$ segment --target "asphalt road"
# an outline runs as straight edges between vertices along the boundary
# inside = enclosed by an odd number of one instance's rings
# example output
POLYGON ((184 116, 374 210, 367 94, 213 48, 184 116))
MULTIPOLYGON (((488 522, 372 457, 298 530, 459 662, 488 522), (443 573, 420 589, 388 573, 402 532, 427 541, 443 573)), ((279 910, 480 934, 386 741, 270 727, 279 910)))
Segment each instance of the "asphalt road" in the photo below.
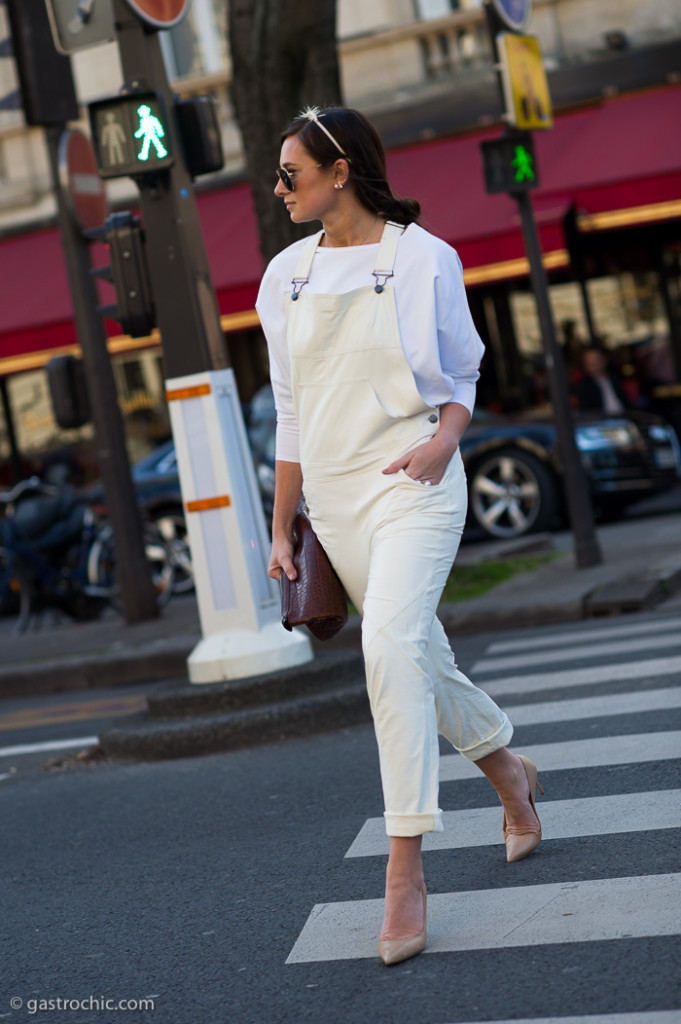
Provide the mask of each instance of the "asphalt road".
POLYGON ((680 1019, 678 882, 680 711, 681 603, 650 614, 476 638, 457 643, 460 664, 514 713, 516 749, 536 754, 547 795, 539 802, 546 838, 533 856, 512 866, 505 863, 497 799, 483 778, 465 776, 466 763, 443 748, 441 800, 447 829, 424 857, 429 888, 430 953, 387 970, 374 954, 385 863, 377 758, 372 729, 365 727, 203 758, 140 764, 80 763, 71 754, 60 767, 44 767, 52 753, 5 754, 12 745, 92 735, 124 708, 110 705, 114 697, 139 699, 140 692, 98 693, 103 705, 84 707, 93 695, 13 701, 15 718, 0 734, 0 801, 3 824, 0 1019, 14 1023, 35 1017, 52 1022, 162 1021, 166 1024, 299 1024, 430 1024, 638 1013, 635 1024, 669 1024, 680 1019), (155 1008, 106 1011, 104 1001, 152 999, 155 1008), (83 1008, 40 1010, 40 1000, 78 1000, 83 1008))

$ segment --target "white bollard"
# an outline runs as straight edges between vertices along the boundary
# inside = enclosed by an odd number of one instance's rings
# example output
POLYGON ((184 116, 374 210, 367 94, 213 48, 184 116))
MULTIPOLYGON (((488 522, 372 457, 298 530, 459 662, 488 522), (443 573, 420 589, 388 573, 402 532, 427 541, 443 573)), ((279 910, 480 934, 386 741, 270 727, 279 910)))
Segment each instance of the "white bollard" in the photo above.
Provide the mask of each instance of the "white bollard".
POLYGON ((208 683, 257 675, 310 662, 314 654, 308 637, 300 631, 287 632, 282 626, 278 584, 267 576, 269 541, 233 371, 228 369, 194 374, 165 381, 188 532, 203 638, 187 659, 191 683, 208 683))

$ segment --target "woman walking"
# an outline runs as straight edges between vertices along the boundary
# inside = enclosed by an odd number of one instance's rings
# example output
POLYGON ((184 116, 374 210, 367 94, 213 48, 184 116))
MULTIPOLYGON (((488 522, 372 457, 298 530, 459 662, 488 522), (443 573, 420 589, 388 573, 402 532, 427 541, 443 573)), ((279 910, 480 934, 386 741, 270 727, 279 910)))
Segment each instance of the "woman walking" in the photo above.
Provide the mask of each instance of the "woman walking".
POLYGON ((504 809, 503 828, 509 862, 527 856, 540 842, 541 829, 535 810, 536 767, 507 750, 513 729, 506 715, 459 671, 436 610, 464 528, 467 499, 466 481, 458 444, 470 420, 483 345, 475 331, 466 300, 460 263, 454 250, 418 225, 419 203, 397 197, 387 183, 384 150, 374 126, 359 112, 345 108, 309 109, 293 120, 282 136, 281 163, 275 190, 295 223, 321 221, 321 231, 286 248, 267 266, 256 305, 268 344, 277 415, 276 489, 269 575, 294 577, 292 524, 303 489, 312 524, 362 619, 362 645, 378 750, 390 848, 386 877, 385 915, 379 939, 379 954, 387 965, 415 955, 426 946, 426 893, 421 855, 422 834, 443 829, 438 800, 439 758, 438 731, 483 771, 498 793, 504 809))

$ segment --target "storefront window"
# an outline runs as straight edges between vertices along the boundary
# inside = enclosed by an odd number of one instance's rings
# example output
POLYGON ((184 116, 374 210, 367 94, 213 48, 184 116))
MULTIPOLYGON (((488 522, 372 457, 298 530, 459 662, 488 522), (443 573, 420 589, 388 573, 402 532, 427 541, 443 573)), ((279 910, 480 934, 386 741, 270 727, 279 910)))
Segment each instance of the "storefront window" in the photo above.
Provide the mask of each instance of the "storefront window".
MULTIPOLYGON (((33 473, 42 474, 48 464, 58 458, 72 465, 74 482, 80 484, 95 479, 98 475, 92 427, 88 424, 76 430, 62 430, 55 421, 53 412, 46 371, 39 370, 33 372, 18 374, 7 380, 7 394, 13 420, 17 448, 21 458, 21 474, 26 477, 33 473)), ((4 485, 10 485, 9 468, 3 446, 3 456, 2 473, 4 485)), ((6 423, 3 415, 3 429, 6 437, 6 423)))
MULTIPOLYGON (((657 276, 654 272, 629 272, 588 280, 586 288, 597 343, 609 351, 613 362, 631 385, 631 391, 643 407, 652 407, 650 392, 662 383, 674 381, 674 370, 667 318, 657 276)), ((574 383, 581 371, 581 357, 584 347, 592 343, 580 287, 577 283, 551 284, 549 291, 558 340, 562 347, 569 384, 574 383)), ((537 405, 548 400, 543 369, 543 346, 534 297, 531 292, 517 290, 510 295, 510 303, 518 350, 526 375, 533 379, 532 396, 537 405)))

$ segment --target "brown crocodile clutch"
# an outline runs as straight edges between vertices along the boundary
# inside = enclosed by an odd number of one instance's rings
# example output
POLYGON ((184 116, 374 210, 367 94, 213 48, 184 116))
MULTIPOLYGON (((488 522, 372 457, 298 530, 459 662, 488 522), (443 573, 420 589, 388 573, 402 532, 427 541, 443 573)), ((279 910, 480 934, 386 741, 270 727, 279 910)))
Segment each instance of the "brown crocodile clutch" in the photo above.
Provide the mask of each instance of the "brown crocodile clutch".
POLYGON ((282 624, 289 632, 296 626, 305 625, 318 640, 327 640, 334 636, 346 623, 348 616, 347 602, 343 586, 314 531, 308 517, 303 511, 298 511, 294 523, 295 542, 293 562, 298 574, 296 579, 292 581, 281 572, 282 624))

